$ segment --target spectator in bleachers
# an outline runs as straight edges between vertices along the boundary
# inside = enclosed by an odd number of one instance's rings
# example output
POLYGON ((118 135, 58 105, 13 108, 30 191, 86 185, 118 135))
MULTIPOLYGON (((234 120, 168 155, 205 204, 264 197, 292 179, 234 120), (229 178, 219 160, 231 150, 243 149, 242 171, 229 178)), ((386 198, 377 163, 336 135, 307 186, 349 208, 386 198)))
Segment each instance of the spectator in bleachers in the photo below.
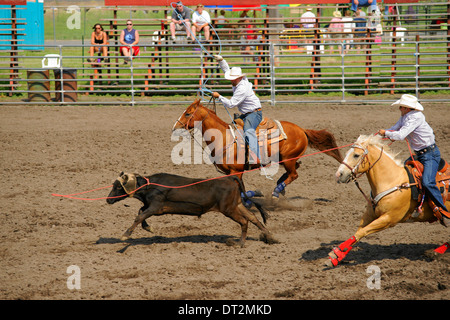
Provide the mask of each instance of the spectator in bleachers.
POLYGON ((239 23, 241 23, 245 22, 246 19, 250 19, 249 10, 243 10, 241 14, 240 15, 241 20, 239 20, 239 23))
MULTIPOLYGON (((333 13, 333 17, 331 21, 329 26, 328 31, 331 32, 330 37, 332 42, 340 43, 340 40, 332 40, 342 38, 343 26, 344 28, 342 21, 342 16, 340 11, 334 11, 333 13)), ((334 49, 334 45, 330 45, 330 54, 333 54, 334 49)), ((338 45, 338 48, 339 54, 342 54, 342 46, 338 45)))
POLYGON ((343 28, 344 48, 344 54, 347 54, 353 41, 353 30, 355 29, 353 21, 352 13, 349 9, 345 12, 345 16, 342 19, 343 24, 343 28))
MULTIPOLYGON (((257 38, 256 32, 254 28, 255 28, 255 26, 251 24, 251 22, 250 18, 246 18, 243 23, 246 23, 245 28, 245 32, 246 34, 241 36, 241 43, 245 45, 241 46, 242 54, 247 55, 253 55, 253 51, 256 50, 256 46, 255 42, 257 38)), ((248 61, 247 60, 244 56, 244 61, 248 61)), ((251 61, 251 59, 248 60, 251 61)))
POLYGON ((194 42, 194 38, 191 35, 191 22, 190 24, 192 10, 190 8, 183 6, 182 2, 178 2, 175 9, 173 11, 171 19, 170 28, 171 35, 172 41, 176 41, 176 31, 186 30, 187 38, 191 38, 194 42))
POLYGON ((210 40, 210 27, 211 19, 209 14, 205 9, 204 11, 204 7, 202 4, 198 4, 197 7, 192 16, 192 36, 195 40, 196 34, 197 32, 200 33, 202 29, 204 32, 205 40, 210 40))
MULTIPOLYGON (((327 31, 332 32, 329 37, 331 38, 330 42, 334 42, 338 43, 342 41, 338 40, 332 40, 335 39, 341 39, 342 37, 342 32, 344 32, 344 25, 342 22, 342 16, 341 12, 337 10, 333 12, 333 17, 330 22, 330 24, 327 31)), ((330 44, 330 54, 333 54, 334 46, 330 44)), ((342 54, 342 46, 338 45, 338 48, 339 54, 342 54)))
POLYGON ((107 45, 109 44, 108 39, 106 32, 104 32, 103 28, 100 23, 96 23, 93 28, 94 30, 91 35, 91 44, 94 45, 104 45, 102 46, 94 46, 90 47, 90 56, 92 57, 87 59, 88 62, 95 62, 95 58, 93 58, 95 53, 101 53, 103 57, 107 57, 108 55, 108 49, 107 45))
POLYGON ((356 11, 356 14, 363 18, 366 18, 366 14, 359 6, 356 11))
POLYGON ((228 21, 225 17, 225 10, 221 10, 220 13, 220 14, 217 18, 217 23, 216 28, 221 29, 219 28, 223 28, 226 26, 223 24, 228 23, 229 23, 229 19, 228 21))
MULTIPOLYGON (((363 42, 366 35, 367 30, 366 21, 367 20, 362 17, 361 18, 359 11, 357 11, 354 18, 353 17, 353 21, 355 24, 355 32, 354 37, 356 42, 363 42)), ((362 43, 357 43, 355 46, 357 50, 358 55, 359 54, 361 48, 365 49, 365 45, 360 44, 362 43)))
POLYGON ((306 39, 306 43, 312 43, 312 38, 314 37, 313 33, 314 33, 313 27, 314 28, 316 20, 315 17, 316 17, 314 13, 312 12, 312 8, 310 7, 306 7, 306 12, 301 15, 301 17, 300 21, 304 30, 305 35, 306 39))
POLYGON ((133 28, 133 24, 132 20, 127 20, 126 25, 128 26, 122 30, 120 37, 120 42, 123 46, 120 46, 120 53, 125 56, 124 63, 126 64, 131 60, 133 56, 137 56, 139 54, 140 50, 137 45, 139 42, 139 35, 138 31, 133 28), (130 50, 130 45, 131 47, 131 53, 130 50))
POLYGON ((359 7, 369 7, 369 12, 372 12, 377 10, 377 5, 376 0, 352 0, 351 9, 354 12, 356 12, 359 7))
POLYGON ((367 29, 370 29, 371 32, 374 32, 376 30, 375 19, 374 14, 371 12, 367 14, 367 29))

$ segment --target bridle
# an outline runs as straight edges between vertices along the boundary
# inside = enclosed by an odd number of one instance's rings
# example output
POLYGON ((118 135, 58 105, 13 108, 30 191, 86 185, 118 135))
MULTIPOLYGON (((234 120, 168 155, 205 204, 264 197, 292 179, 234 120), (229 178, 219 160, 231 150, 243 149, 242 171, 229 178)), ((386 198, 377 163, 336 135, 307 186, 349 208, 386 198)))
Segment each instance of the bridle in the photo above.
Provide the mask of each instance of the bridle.
MULTIPOLYGON (((176 122, 181 124, 185 130, 190 130, 189 128, 189 124, 190 122, 193 118, 195 114, 199 108, 199 106, 197 106, 192 114, 191 113, 187 121, 184 123, 180 120, 184 113, 185 115, 186 111, 184 111, 182 115, 178 118, 176 122)), ((210 110, 211 109, 206 108, 207 110, 207 112, 205 116, 199 121, 202 122, 209 116, 210 110)))
POLYGON ((360 177, 371 170, 380 159, 383 153, 384 149, 385 148, 381 147, 381 151, 379 156, 377 160, 372 164, 368 157, 369 149, 357 144, 353 144, 350 148, 358 148, 363 150, 363 153, 356 164, 353 168, 348 164, 343 161, 342 162, 346 167, 350 169, 351 173, 351 179, 363 195, 367 202, 374 208, 379 200, 374 201, 373 197, 368 197, 361 188, 357 180, 360 177), (360 166, 366 162, 366 159, 369 164, 369 168, 365 171, 358 174, 358 170, 360 166))
POLYGON ((371 163, 367 156, 369 152, 368 148, 366 148, 362 146, 357 144, 353 144, 350 148, 358 148, 364 151, 363 152, 363 153, 356 164, 353 168, 350 165, 343 161, 341 163, 345 165, 351 172, 351 177, 352 181, 354 181, 366 173, 370 171, 379 160, 380 160, 383 153, 384 149, 385 148, 381 147, 381 151, 379 156, 377 160, 372 164, 371 163), (357 172, 359 168, 363 163, 364 165, 366 161, 366 159, 369 164, 369 169, 366 171, 359 173, 357 172))

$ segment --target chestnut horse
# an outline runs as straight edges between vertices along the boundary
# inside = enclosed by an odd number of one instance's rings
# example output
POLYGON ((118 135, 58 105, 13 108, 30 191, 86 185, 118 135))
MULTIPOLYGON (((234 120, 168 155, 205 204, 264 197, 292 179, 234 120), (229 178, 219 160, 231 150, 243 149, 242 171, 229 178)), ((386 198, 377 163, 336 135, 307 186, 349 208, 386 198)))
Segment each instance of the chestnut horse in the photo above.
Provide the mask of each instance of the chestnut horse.
MULTIPOLYGON (((296 161, 303 155, 308 146, 324 152, 338 161, 342 162, 342 157, 333 135, 325 130, 305 130, 290 122, 284 121, 280 121, 287 138, 278 142, 277 146, 271 145, 267 145, 267 155, 273 160, 275 155, 280 163, 284 166, 286 173, 279 179, 272 195, 278 199, 280 193, 284 192, 285 187, 299 177, 296 170, 300 164, 296 161)), ((179 118, 174 125, 173 130, 180 129, 193 129, 196 121, 201 123, 202 136, 211 151, 211 156, 220 160, 214 162, 217 168, 225 174, 237 174, 241 179, 245 168, 245 163, 238 161, 238 144, 233 142, 230 138, 229 124, 221 120, 214 111, 205 107, 200 103, 200 99, 196 99, 183 113, 179 118), (213 128, 220 133, 221 139, 214 136, 207 142, 205 138, 205 132, 213 128), (234 156, 229 157, 230 153, 234 156)), ((262 164, 252 164, 250 168, 257 168, 262 164)))
MULTIPOLYGON (((407 221, 418 222, 432 222, 437 220, 426 200, 422 208, 422 212, 415 212, 419 201, 413 200, 407 171, 402 163, 390 154, 388 146, 383 143, 381 136, 367 136, 361 135, 347 153, 343 162, 336 172, 337 183, 347 183, 355 180, 362 174, 366 173, 374 197, 367 206, 357 231, 352 237, 335 248, 329 254, 328 266, 335 266, 348 254, 353 245, 368 235, 394 226, 398 223, 407 221)), ((445 252, 448 242, 435 251, 439 253, 445 252)), ((441 180, 450 180, 450 176, 445 175, 441 180)), ((446 206, 450 205, 449 199, 447 199, 446 206)))

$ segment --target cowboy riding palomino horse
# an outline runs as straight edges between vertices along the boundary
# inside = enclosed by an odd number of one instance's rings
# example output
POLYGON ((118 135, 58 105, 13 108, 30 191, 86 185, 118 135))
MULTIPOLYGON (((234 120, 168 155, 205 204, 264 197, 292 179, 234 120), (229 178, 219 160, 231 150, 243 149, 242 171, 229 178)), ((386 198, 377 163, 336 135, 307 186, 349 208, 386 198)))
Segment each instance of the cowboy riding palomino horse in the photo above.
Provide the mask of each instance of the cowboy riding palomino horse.
MULTIPOLYGON (((284 167, 286 171, 278 181, 274 190, 272 196, 278 198, 280 193, 283 193, 286 186, 296 180, 298 176, 296 169, 300 166, 298 160, 304 153, 308 146, 323 152, 340 162, 342 161, 342 157, 335 140, 334 136, 326 130, 309 130, 303 129, 293 123, 285 121, 275 121, 264 118, 256 131, 258 135, 262 131, 261 127, 270 123, 276 122, 281 128, 277 131, 282 131, 283 137, 277 135, 274 139, 275 143, 266 140, 267 156, 271 159, 276 158, 284 167)), ((258 168, 262 164, 247 164, 239 159, 239 144, 230 135, 240 136, 231 130, 230 125, 219 118, 214 111, 204 106, 200 103, 200 99, 196 99, 183 113, 179 118, 174 125, 173 130, 179 129, 194 130, 195 123, 201 122, 201 127, 202 135, 207 145, 211 151, 211 156, 217 168, 225 174, 237 174, 240 179, 243 173, 247 168, 258 168), (221 139, 214 136, 208 141, 206 141, 205 132, 213 128, 220 133, 221 139)))
MULTIPOLYGON (((419 183, 410 172, 420 169, 418 164, 407 162, 405 166, 390 153, 387 146, 382 141, 382 136, 367 136, 361 135, 347 153, 343 162, 336 172, 337 183, 347 183, 355 180, 365 173, 368 179, 371 189, 371 198, 365 195, 368 204, 357 231, 352 237, 335 248, 329 254, 329 259, 326 263, 330 266, 337 266, 353 247, 358 242, 365 236, 394 226, 398 223, 407 221, 420 222, 432 222, 439 220, 445 225, 443 216, 436 217, 428 202, 420 203, 421 194, 415 199, 413 195, 414 189, 419 183)), ((443 187, 444 191, 443 196, 446 206, 450 204, 449 186, 450 180, 450 167, 443 159, 436 178, 438 187, 443 187)), ((444 253, 450 244, 446 243, 434 251, 438 253, 444 253)), ((423 193, 420 189, 418 193, 423 193)))

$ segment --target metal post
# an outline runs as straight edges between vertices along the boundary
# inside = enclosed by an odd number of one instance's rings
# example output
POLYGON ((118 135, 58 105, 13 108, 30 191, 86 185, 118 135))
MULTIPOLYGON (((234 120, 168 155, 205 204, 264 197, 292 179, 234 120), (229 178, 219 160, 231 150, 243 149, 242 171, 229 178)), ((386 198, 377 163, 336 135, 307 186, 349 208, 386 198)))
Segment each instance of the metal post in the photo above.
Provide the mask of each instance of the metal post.
POLYGON ((345 102, 345 56, 344 52, 345 48, 345 39, 340 45, 342 46, 341 51, 341 73, 342 93, 342 97, 341 102, 345 102))
MULTIPOLYGON (((129 45, 130 61, 130 68, 131 86, 131 99, 132 97, 131 105, 134 106, 135 102, 134 95, 135 97, 134 83, 133 66, 133 56, 132 45, 129 45)), ((123 58, 126 59, 126 58, 127 57, 123 58)))
POLYGON ((416 37, 415 46, 415 54, 414 52, 415 58, 415 89, 416 97, 419 98, 419 88, 420 64, 420 51, 419 40, 419 36, 417 33, 416 37))
POLYGON ((53 23, 53 31, 54 43, 56 46, 56 30, 55 15, 55 7, 52 7, 52 11, 53 23))
POLYGON ((275 66, 275 62, 274 51, 275 53, 274 47, 274 43, 271 42, 270 45, 269 49, 270 51, 270 71, 271 91, 271 104, 274 105, 275 105, 275 69, 274 71, 275 66))
MULTIPOLYGON (((202 89, 205 79, 205 70, 204 57, 203 50, 201 50, 200 55, 200 60, 201 64, 200 66, 201 70, 201 74, 200 83, 199 84, 201 89, 202 89)), ((200 90, 201 94, 201 100, 205 99, 204 98, 204 94, 203 90, 200 90)))
POLYGON ((61 94, 60 92, 61 101, 62 105, 64 102, 64 96, 63 79, 63 62, 62 49, 62 45, 59 45, 60 64, 60 88, 61 94))
POLYGON ((449 77, 448 79, 449 83, 449 87, 450 85, 450 66, 449 62, 450 56, 450 44, 449 39, 450 41, 450 4, 447 4, 447 30, 446 39, 445 37, 447 44, 447 74, 449 77))

